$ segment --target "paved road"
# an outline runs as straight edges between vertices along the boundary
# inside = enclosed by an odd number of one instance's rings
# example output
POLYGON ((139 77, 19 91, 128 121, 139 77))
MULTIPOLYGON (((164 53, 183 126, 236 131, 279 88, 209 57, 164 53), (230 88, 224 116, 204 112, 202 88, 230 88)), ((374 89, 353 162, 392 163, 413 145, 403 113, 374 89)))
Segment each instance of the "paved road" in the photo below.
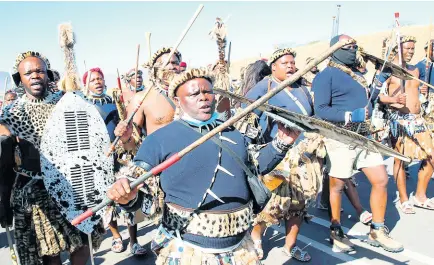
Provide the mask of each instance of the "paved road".
MULTIPOLYGON (((315 216, 311 223, 303 225, 298 243, 301 248, 309 244, 307 249, 314 259, 309 263, 313 265, 326 264, 372 264, 376 265, 385 264, 411 265, 434 264, 434 253, 432 246, 434 235, 434 211, 416 209, 416 215, 403 215, 395 206, 393 202, 396 197, 396 190, 392 177, 388 186, 389 193, 386 223, 390 230, 393 237, 403 242, 406 248, 404 252, 397 254, 385 252, 381 249, 370 246, 363 242, 370 228, 357 222, 354 210, 345 197, 343 201, 344 212, 342 216, 343 223, 353 243, 357 245, 356 253, 346 254, 333 252, 328 241, 329 234, 327 212, 311 208, 309 212, 315 216)), ((264 243, 265 257, 263 265, 290 264, 302 264, 285 256, 280 249, 284 243, 284 234, 283 227, 273 227, 265 232, 264 243)), ((152 253, 142 258, 131 257, 128 250, 119 254, 110 252, 110 238, 108 234, 100 249, 95 255, 95 264, 110 264, 122 265, 145 264, 154 264, 155 258, 152 253)), ((361 172, 357 177, 359 184, 358 189, 362 203, 365 207, 369 208, 369 201, 370 185, 361 172)), ((0 256, 2 265, 12 265, 9 256, 5 231, 0 229, 0 256)), ((139 243, 148 244, 156 228, 149 224, 139 224, 139 243)), ((408 191, 415 191, 418 163, 410 167, 411 176, 408 180, 408 191)), ((429 186, 428 196, 434 198, 434 181, 429 186)), ((128 233, 124 229, 123 234, 125 246, 128 240, 128 233)), ((389 174, 391 174, 391 159, 387 160, 389 174)), ((65 260, 65 264, 70 264, 65 260)))

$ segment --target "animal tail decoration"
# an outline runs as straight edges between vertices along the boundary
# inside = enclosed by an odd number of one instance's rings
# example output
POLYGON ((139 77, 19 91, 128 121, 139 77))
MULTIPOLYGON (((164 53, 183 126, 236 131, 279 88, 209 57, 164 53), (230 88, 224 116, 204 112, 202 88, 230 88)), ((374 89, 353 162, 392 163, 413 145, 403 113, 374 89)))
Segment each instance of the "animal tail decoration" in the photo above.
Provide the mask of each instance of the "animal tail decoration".
POLYGON ((64 23, 59 25, 59 42, 64 54, 65 69, 65 73, 63 78, 59 82, 59 86, 58 84, 60 90, 68 92, 73 91, 77 91, 81 90, 80 79, 77 72, 77 68, 75 60, 75 54, 74 50, 75 40, 75 35, 73 31, 71 23, 64 23))
POLYGON ((228 66, 225 60, 225 49, 227 44, 226 33, 227 35, 227 30, 225 25, 221 19, 217 18, 214 28, 209 34, 213 40, 216 40, 218 48, 218 52, 219 52, 217 64, 215 65, 213 70, 215 75, 215 82, 214 86, 223 90, 229 91, 230 85, 230 77, 228 73, 228 66))

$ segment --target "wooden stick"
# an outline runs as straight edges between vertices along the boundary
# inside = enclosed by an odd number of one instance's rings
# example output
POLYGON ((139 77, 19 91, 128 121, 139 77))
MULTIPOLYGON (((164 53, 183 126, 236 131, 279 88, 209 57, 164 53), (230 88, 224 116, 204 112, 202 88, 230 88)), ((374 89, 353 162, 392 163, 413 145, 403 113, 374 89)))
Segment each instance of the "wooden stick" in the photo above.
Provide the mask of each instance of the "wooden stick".
MULTIPOLYGON (((140 108, 140 107, 151 89, 152 88, 147 88, 143 96, 138 103, 131 114, 130 115, 127 120, 127 124, 131 123, 132 120, 134 116, 140 108)), ((111 145, 108 152, 107 151, 106 155, 108 158, 115 149, 116 145, 120 139, 121 137, 122 136, 117 136, 114 141, 111 145)))
POLYGON ((151 36, 151 32, 146 32, 145 35, 146 33, 147 46, 148 50, 148 54, 149 58, 148 60, 150 60, 152 56, 151 48, 151 44, 150 40, 151 36))
MULTIPOLYGON (((190 28, 199 14, 203 7, 203 5, 200 5, 199 9, 198 9, 189 23, 187 27, 181 35, 180 39, 174 47, 178 47, 181 42, 184 38, 190 28)), ((145 99, 151 89, 152 88, 147 88, 145 93, 136 106, 133 111, 128 118, 127 121, 128 125, 131 122, 134 116, 140 108, 141 105, 145 99)), ((106 155, 108 157, 115 149, 116 145, 120 139, 121 136, 117 136, 114 141, 111 145, 106 155)), ((173 49, 170 56, 167 58, 170 59, 176 49, 173 49)), ((136 78, 137 76, 137 69, 136 71, 136 78)), ((166 65, 168 61, 169 60, 166 60, 166 65)), ((137 82, 136 85, 137 87, 137 82)))
POLYGON ((4 84, 4 90, 2 100, 2 104, 4 104, 6 92, 7 92, 7 85, 9 77, 10 76, 6 76, 4 84))
POLYGON ((89 93, 89 85, 92 71, 91 73, 90 69, 87 73, 88 73, 86 83, 86 92, 87 90, 86 95, 86 97, 89 93))
MULTIPOLYGON (((428 36, 429 36, 428 42, 427 53, 427 58, 425 68, 425 80, 423 80, 427 83, 429 83, 430 71, 431 59, 430 55, 432 52, 432 44, 431 40, 432 36, 432 16, 430 19, 429 32, 428 36)), ((426 98, 427 100, 429 95, 429 90, 428 88, 426 95, 424 95, 426 98)))
POLYGON ((203 4, 200 4, 197 10, 190 21, 178 40, 176 44, 171 51, 171 52, 164 62, 162 66, 163 69, 166 65, 167 65, 170 60, 170 59, 178 48, 181 43, 189 30, 202 10, 204 6, 203 4))
MULTIPOLYGON (((342 40, 337 43, 328 49, 318 57, 305 66, 302 70, 298 71, 288 79, 282 82, 275 88, 269 91, 263 96, 232 117, 197 140, 179 152, 173 155, 163 162, 150 170, 150 171, 142 175, 134 181, 130 183, 130 187, 133 189, 150 177, 154 175, 157 175, 180 160, 184 156, 208 140, 215 135, 229 127, 260 106, 268 101, 272 97, 298 80, 311 69, 326 59, 334 52, 344 46, 355 42, 352 40, 342 40)), ((101 203, 85 212, 74 219, 71 223, 76 226, 113 201, 106 197, 101 203)))
POLYGON ((121 83, 120 76, 118 68, 117 69, 117 81, 118 87, 120 90, 122 94, 122 88, 121 83))
POLYGON ((136 65, 135 70, 135 80, 134 93, 136 93, 137 84, 138 70, 139 60, 140 48, 140 44, 138 44, 137 49, 136 65))
MULTIPOLYGON (((403 61, 402 57, 401 40, 400 31, 399 16, 399 12, 396 12, 395 15, 396 34, 396 35, 398 50, 399 66, 403 68, 403 61)), ((405 93, 405 87, 404 80, 401 80, 401 93, 405 93)))
POLYGON ((410 78, 414 80, 418 81, 423 84, 429 87, 430 88, 434 89, 434 86, 418 78, 413 76, 414 75, 409 75, 410 78))
POLYGON ((227 61, 228 67, 229 70, 230 68, 230 64, 231 50, 231 41, 229 42, 228 55, 227 61))

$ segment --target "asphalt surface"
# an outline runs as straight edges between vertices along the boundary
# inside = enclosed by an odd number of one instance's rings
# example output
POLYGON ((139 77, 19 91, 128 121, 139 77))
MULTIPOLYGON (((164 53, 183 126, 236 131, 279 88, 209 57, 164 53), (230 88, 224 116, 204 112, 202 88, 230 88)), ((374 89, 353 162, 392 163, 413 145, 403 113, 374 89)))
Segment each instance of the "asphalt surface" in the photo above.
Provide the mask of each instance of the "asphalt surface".
MULTIPOLYGON (((327 212, 313 208, 308 211, 316 217, 308 224, 304 223, 301 229, 297 244, 301 248, 305 247, 312 257, 312 261, 307 264, 355 264, 359 265, 368 264, 376 264, 418 265, 425 264, 434 265, 434 252, 432 246, 434 235, 434 211, 425 210, 416 208, 416 215, 405 215, 397 209, 393 201, 397 198, 395 184, 392 178, 389 174, 388 197, 388 204, 386 218, 386 224, 391 232, 391 236, 404 244, 405 250, 400 253, 389 253, 380 248, 372 247, 364 242, 370 228, 358 222, 355 211, 345 196, 343 196, 343 204, 342 223, 351 240, 356 246, 356 252, 348 254, 333 252, 328 240, 329 234, 329 225, 327 212)), ((267 230, 263 239, 264 256, 263 265, 288 264, 303 264, 288 257, 283 253, 281 248, 284 244, 284 228, 275 226, 267 230)), ((109 231, 102 245, 94 255, 95 264, 115 264, 119 265, 150 264, 155 264, 155 256, 150 252, 143 257, 133 257, 127 248, 123 253, 114 253, 110 251, 111 241, 111 235, 109 231)), ((357 180, 359 184, 358 190, 363 206, 369 210, 370 185, 363 173, 357 173, 357 180)), ((155 226, 148 223, 140 223, 138 232, 139 242, 149 248, 149 243, 155 231, 155 226)), ((0 227, 0 249, 1 265, 12 265, 10 258, 5 230, 0 227)), ((407 182, 407 189, 409 193, 416 189, 418 164, 410 165, 410 177, 407 182)), ((128 233, 125 227, 121 227, 124 246, 128 246, 128 233)), ((434 197, 434 182, 430 182, 428 193, 428 197, 434 197)), ((391 169, 392 159, 386 160, 388 173, 392 173, 391 169)), ((62 255, 65 264, 69 264, 66 255, 62 255)))

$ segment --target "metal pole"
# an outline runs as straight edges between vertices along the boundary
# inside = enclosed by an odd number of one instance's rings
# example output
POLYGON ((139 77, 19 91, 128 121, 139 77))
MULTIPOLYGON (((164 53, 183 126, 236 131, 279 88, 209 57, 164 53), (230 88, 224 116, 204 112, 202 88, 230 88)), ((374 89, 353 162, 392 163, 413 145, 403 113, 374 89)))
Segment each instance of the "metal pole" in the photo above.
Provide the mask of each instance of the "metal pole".
POLYGON ((336 25, 336 29, 335 34, 338 35, 339 33, 339 29, 340 13, 340 9, 341 5, 337 5, 338 10, 337 12, 336 25))

